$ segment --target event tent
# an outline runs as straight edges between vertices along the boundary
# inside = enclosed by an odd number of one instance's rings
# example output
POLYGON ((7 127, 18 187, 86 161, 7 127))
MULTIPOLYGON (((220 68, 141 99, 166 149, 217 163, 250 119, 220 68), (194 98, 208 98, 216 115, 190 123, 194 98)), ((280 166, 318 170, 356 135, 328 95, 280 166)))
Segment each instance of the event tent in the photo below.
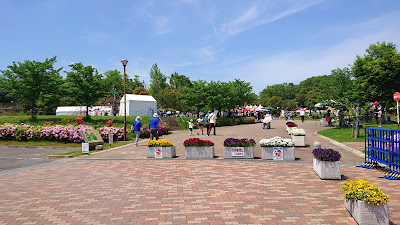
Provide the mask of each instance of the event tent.
MULTIPOLYGON (((86 115, 86 111, 87 107, 85 106, 61 106, 56 108, 56 114, 57 116, 68 115, 77 115, 82 116, 86 115)), ((112 108, 109 106, 91 106, 93 107, 89 107, 89 115, 93 116, 100 115, 98 116, 112 115, 112 108)))
MULTIPOLYGON (((153 115, 154 112, 157 112, 157 101, 150 95, 141 95, 127 94, 126 97, 126 115, 129 116, 149 116, 153 115)), ((117 115, 121 116, 124 116, 124 96, 120 101, 119 114, 117 115)))

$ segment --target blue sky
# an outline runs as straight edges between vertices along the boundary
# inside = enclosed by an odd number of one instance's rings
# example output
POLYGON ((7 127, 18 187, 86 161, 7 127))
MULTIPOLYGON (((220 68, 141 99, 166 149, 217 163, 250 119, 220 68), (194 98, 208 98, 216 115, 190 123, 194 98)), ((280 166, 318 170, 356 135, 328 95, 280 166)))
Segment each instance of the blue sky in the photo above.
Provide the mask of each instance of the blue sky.
POLYGON ((168 76, 175 72, 189 76, 191 80, 222 81, 229 81, 237 78, 251 83, 256 94, 269 85, 290 82, 297 84, 308 77, 329 74, 332 69, 345 67, 353 63, 357 55, 363 55, 370 44, 378 42, 393 42, 400 50, 400 0, 265 0, 260 1, 232 0, 169 0, 118 1, 90 0, 0 0, 0 69, 3 70, 14 61, 35 60, 40 61, 57 55, 57 66, 69 70, 68 65, 78 62, 96 67, 100 73, 116 69, 123 71, 120 60, 125 57, 129 61, 126 69, 131 78, 136 74, 148 85, 151 66, 157 62, 162 73, 168 76))

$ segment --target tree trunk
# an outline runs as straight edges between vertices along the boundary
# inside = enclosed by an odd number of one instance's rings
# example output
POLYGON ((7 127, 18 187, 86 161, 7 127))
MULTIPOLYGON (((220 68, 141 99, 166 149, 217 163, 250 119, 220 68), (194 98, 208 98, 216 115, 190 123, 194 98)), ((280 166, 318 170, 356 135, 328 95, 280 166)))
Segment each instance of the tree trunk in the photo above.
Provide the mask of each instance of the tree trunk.
POLYGON ((357 138, 359 134, 359 118, 356 118, 355 122, 356 120, 355 124, 356 128, 354 129, 356 129, 354 138, 357 139, 357 138))
POLYGON ((354 132, 355 134, 355 120, 353 120, 352 129, 352 136, 353 138, 355 136, 354 132))
POLYGON ((31 104, 31 120, 35 119, 34 118, 34 108, 35 106, 33 102, 31 104))

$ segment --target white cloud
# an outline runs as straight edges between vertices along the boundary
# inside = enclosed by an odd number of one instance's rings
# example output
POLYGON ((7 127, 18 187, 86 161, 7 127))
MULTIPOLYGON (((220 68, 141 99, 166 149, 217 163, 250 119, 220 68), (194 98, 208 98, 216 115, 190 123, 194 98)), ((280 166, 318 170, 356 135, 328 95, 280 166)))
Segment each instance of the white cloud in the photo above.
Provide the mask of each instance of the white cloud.
POLYGON ((252 28, 258 26, 264 25, 272 22, 289 16, 311 7, 321 2, 321 0, 304 0, 302 1, 295 1, 283 2, 284 4, 280 1, 260 1, 255 3, 243 11, 238 16, 231 20, 219 26, 214 27, 214 32, 221 38, 225 38, 236 35, 244 31, 252 28))
POLYGON ((169 22, 169 18, 165 17, 159 17, 161 18, 157 18, 154 22, 155 28, 155 34, 158 35, 162 35, 166 34, 170 32, 169 22))

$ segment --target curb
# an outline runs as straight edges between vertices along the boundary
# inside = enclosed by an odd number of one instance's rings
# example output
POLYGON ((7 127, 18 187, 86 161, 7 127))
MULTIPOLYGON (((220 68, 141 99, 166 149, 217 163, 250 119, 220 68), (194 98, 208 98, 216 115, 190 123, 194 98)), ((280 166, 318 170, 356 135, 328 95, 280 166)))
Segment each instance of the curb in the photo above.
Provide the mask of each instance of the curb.
POLYGON ((339 142, 324 136, 319 134, 315 131, 313 134, 335 145, 353 154, 362 158, 366 157, 365 156, 365 154, 353 148, 339 142))

